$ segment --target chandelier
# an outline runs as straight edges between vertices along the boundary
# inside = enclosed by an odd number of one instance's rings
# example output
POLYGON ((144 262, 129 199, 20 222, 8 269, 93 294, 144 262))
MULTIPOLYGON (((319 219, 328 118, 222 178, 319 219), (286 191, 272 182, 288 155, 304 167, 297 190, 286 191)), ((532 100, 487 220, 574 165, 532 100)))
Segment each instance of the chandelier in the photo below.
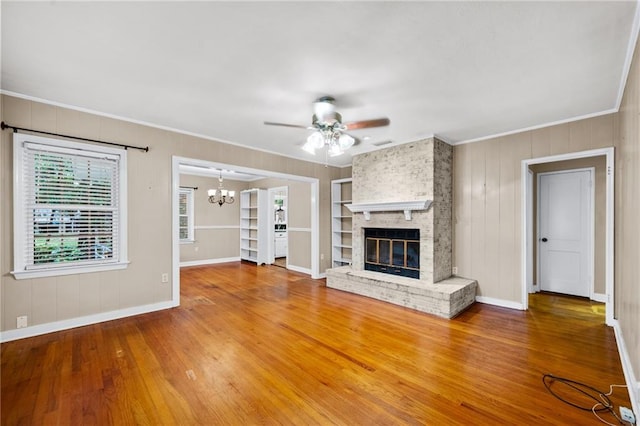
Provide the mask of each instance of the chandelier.
POLYGON ((217 189, 209 189, 207 193, 208 193, 208 201, 213 204, 219 204, 220 208, 224 203, 231 204, 234 202, 235 191, 231 190, 229 191, 223 188, 222 170, 220 170, 220 174, 218 179, 219 185, 217 189))
POLYGON ((308 137, 306 142, 301 148, 305 151, 315 155, 315 151, 326 146, 328 148, 327 153, 330 156, 338 156, 355 144, 355 139, 351 136, 346 134, 347 126, 343 124, 341 115, 335 111, 335 107, 333 103, 333 98, 319 98, 313 105, 314 109, 313 122, 311 127, 314 131, 308 137))

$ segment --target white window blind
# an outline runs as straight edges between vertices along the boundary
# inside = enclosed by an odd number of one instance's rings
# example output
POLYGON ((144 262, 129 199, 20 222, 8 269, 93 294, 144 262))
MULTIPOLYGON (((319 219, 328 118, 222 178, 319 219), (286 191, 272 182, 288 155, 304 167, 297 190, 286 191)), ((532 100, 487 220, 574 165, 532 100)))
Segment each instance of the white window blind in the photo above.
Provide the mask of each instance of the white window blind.
POLYGON ((121 155, 105 152, 113 149, 100 149, 93 145, 79 144, 60 141, 60 145, 24 141, 18 146, 20 162, 17 169, 20 194, 14 199, 16 216, 21 215, 17 223, 22 223, 22 230, 16 230, 16 272, 46 270, 114 264, 122 261, 122 228, 123 222, 121 200, 121 155))
POLYGON ((190 242, 194 241, 193 206, 193 198, 194 190, 191 188, 179 188, 179 233, 181 242, 190 242))

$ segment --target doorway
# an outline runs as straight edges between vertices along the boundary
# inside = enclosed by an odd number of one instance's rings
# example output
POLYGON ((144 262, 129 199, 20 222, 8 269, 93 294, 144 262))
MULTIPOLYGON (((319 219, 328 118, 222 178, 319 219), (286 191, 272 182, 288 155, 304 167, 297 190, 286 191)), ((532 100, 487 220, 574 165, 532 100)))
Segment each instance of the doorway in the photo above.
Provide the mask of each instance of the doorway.
POLYGON ((596 221, 601 220, 603 226, 596 226, 597 231, 592 247, 597 247, 597 252, 603 258, 596 263, 596 270, 594 275, 602 277, 601 289, 591 295, 593 300, 605 303, 606 318, 606 325, 614 325, 614 254, 613 250, 614 220, 614 147, 605 148, 522 160, 521 165, 521 257, 521 309, 527 310, 529 305, 529 294, 539 291, 536 275, 531 280, 531 275, 536 274, 537 257, 537 234, 534 204, 536 189, 536 179, 532 179, 531 170, 539 166, 546 166, 551 163, 600 157, 603 159, 603 168, 596 168, 596 179, 603 182, 601 194, 596 196, 594 201, 596 221))
POLYGON ((302 228, 298 227, 287 229, 287 231, 295 231, 298 237, 295 242, 303 249, 303 254, 309 266, 304 265, 301 267, 288 261, 288 268, 298 272, 306 273, 313 279, 320 279, 319 224, 319 179, 305 176, 294 175, 266 170, 252 168, 185 157, 173 156, 172 161, 172 290, 172 306, 180 306, 180 277, 179 200, 180 170, 182 166, 188 166, 208 168, 233 172, 252 174, 265 179, 270 178, 292 182, 307 187, 309 202, 304 210, 303 214, 309 222, 308 227, 302 228))
POLYGON ((288 250, 288 229, 287 231, 289 213, 288 190, 287 186, 273 187, 268 189, 270 203, 273 213, 270 218, 270 253, 271 263, 276 266, 287 268, 288 250))
POLYGON ((594 187, 593 182, 594 168, 586 168, 553 172, 539 173, 537 182, 538 192, 537 202, 538 210, 538 258, 538 283, 540 291, 544 291, 591 298, 593 292, 593 236, 594 232, 593 211, 594 187))

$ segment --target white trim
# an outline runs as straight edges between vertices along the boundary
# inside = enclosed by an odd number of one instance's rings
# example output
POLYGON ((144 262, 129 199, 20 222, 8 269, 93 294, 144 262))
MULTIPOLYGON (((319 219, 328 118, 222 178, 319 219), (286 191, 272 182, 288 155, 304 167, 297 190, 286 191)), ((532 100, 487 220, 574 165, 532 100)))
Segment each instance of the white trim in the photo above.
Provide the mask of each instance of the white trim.
POLYGON ((126 308, 79 317, 36 325, 24 328, 8 330, 0 333, 0 342, 6 342, 74 328, 132 316, 171 308, 177 306, 169 301, 126 308))
MULTIPOLYGON (((312 230, 311 235, 311 277, 315 279, 319 276, 320 270, 319 253, 320 249, 319 230, 319 180, 315 179, 311 185, 311 226, 312 230)), ((287 268, 290 269, 289 257, 287 257, 287 268)), ((287 255, 289 252, 289 240, 287 250, 287 255)))
MULTIPOLYGON (((536 217, 531 219, 536 221, 537 225, 537 234, 535 237, 539 242, 541 237, 540 233, 541 201, 540 203, 542 189, 541 180, 543 176, 564 174, 578 172, 589 172, 589 195, 588 216, 587 220, 589 228, 588 235, 588 265, 587 263, 588 274, 589 298, 593 300, 593 296, 595 292, 595 202, 595 167, 587 167, 583 168, 566 169, 548 172, 543 172, 537 173, 537 190, 536 199, 538 200, 537 205, 536 217)), ((540 280, 541 272, 541 256, 540 252, 541 248, 541 244, 537 244, 537 263, 536 267, 537 275, 537 279, 540 280)), ((531 262, 526 263, 528 266, 531 262)))
POLYGON ((501 307, 512 309, 521 310, 527 309, 520 303, 512 301, 482 296, 476 296, 474 301, 481 303, 501 307))
POLYGON ((350 177, 346 178, 332 180, 332 183, 345 183, 352 182, 352 178, 350 177))
POLYGON ((195 266, 207 265, 223 263, 234 262, 238 262, 241 260, 239 256, 236 257, 218 258, 205 259, 192 261, 186 261, 180 262, 179 266, 180 268, 184 267, 195 266))
POLYGON ((637 420, 640 413, 640 382, 634 373, 632 364, 626 345, 622 331, 618 320, 613 320, 612 324, 615 334, 618 350, 627 387, 633 410, 637 420))
POLYGON ((172 303, 176 306, 180 306, 180 249, 179 226, 179 200, 180 178, 180 158, 172 155, 172 182, 171 180, 172 187, 171 191, 172 233, 172 303))
POLYGON ((70 275, 99 272, 114 270, 119 270, 126 269, 130 262, 126 261, 127 262, 117 262, 106 264, 101 264, 82 266, 77 265, 68 267, 58 267, 54 269, 40 269, 17 271, 12 271, 10 272, 17 280, 26 279, 70 275))
POLYGON ((194 225, 194 230, 212 230, 231 229, 240 229, 240 225, 196 225, 195 227, 194 225))
POLYGON ((606 303, 607 298, 606 294, 601 293, 597 293, 593 292, 590 298, 593 301, 601 303, 606 303))
MULTIPOLYGON (((529 196, 525 198, 527 219, 529 219, 526 226, 528 236, 533 234, 533 195, 533 182, 534 174, 532 170, 528 170, 526 186, 530 189, 529 196)), ((536 286, 533 280, 533 267, 532 262, 526 262, 526 268, 528 292, 532 293, 536 291, 536 286)), ((527 258, 533 258, 533 239, 530 239, 527 243, 527 258)))
POLYGON ((471 143, 479 142, 490 139, 526 132, 539 129, 573 122, 610 114, 618 112, 618 108, 613 108, 599 112, 577 116, 570 118, 522 128, 511 130, 504 132, 456 142, 451 142, 450 145, 461 145, 471 143))
MULTIPOLYGON (((267 264, 272 265, 275 261, 275 247, 274 215, 272 210, 275 203, 275 188, 267 188, 268 203, 269 209, 267 229, 268 231, 268 239, 269 243, 267 245, 267 264)), ((288 233, 287 236, 288 239, 288 233)))
POLYGON ((311 278, 317 279, 317 277, 321 274, 318 274, 315 276, 312 275, 311 269, 293 265, 289 264, 288 264, 286 269, 305 274, 310 275, 313 277, 311 278))
POLYGON ((522 288, 521 303, 524 311, 528 309, 528 301, 529 295, 527 283, 527 265, 533 262, 533 254, 527 251, 527 246, 531 243, 532 233, 527 232, 531 229, 529 220, 534 219, 532 214, 527 214, 527 210, 529 206, 527 199, 530 197, 533 190, 533 183, 529 184, 527 177, 529 172, 529 164, 526 159, 521 162, 521 183, 522 187, 521 194, 521 213, 522 217, 521 238, 522 245, 521 250, 521 275, 522 288))
POLYGON ((619 86, 616 104, 616 111, 618 111, 621 105, 628 76, 631 66, 640 28, 640 3, 636 0, 636 8, 632 25, 632 27, 626 54, 619 86))
POLYGON ((288 227, 287 230, 287 231, 296 232, 312 232, 312 229, 310 228, 289 227, 288 227))
POLYGON ((409 201, 385 202, 358 203, 344 205, 353 213, 363 212, 365 220, 370 220, 370 212, 386 212, 403 211, 407 221, 411 220, 411 212, 415 210, 427 210, 430 206, 433 200, 426 200, 409 201))
POLYGON ((526 246, 530 237, 527 233, 527 216, 526 212, 527 206, 526 200, 529 190, 526 177, 530 165, 574 159, 601 156, 605 156, 607 165, 606 176, 606 216, 605 257, 606 313, 606 324, 612 326, 614 319, 614 250, 613 240, 614 236, 614 186, 615 182, 614 165, 614 155, 615 151, 613 147, 604 148, 522 160, 521 165, 521 279, 522 305, 524 310, 528 309, 528 298, 526 268, 527 262, 533 260, 527 258, 526 246))
POLYGON ((606 307, 606 322, 609 326, 614 322, 615 302, 614 296, 615 286, 615 263, 614 243, 615 203, 614 197, 615 191, 615 187, 614 148, 609 148, 606 157, 606 216, 605 251, 605 291, 607 296, 606 307))

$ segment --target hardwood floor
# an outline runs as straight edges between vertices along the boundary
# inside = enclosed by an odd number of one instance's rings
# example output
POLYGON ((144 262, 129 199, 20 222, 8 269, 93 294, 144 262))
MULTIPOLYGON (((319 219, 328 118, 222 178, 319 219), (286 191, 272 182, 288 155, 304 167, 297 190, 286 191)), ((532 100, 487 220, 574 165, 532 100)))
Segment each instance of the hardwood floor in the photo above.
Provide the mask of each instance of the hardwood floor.
MULTIPOLYGON (((178 308, 1 344, 1 418, 4 425, 29 424, 223 424, 346 424, 351 425, 400 424, 600 424, 592 413, 568 406, 552 396, 543 386, 542 377, 547 372, 583 382, 607 392, 610 384, 625 383, 612 331, 588 301, 545 295, 533 296, 530 311, 522 312, 477 303, 453 320, 446 320, 371 299, 325 288, 324 282, 279 267, 232 263, 182 269, 182 305, 178 308)), ((626 390, 617 388, 611 398, 615 405, 630 405, 626 390)), ((609 422, 617 423, 609 413, 599 413, 609 422)))

